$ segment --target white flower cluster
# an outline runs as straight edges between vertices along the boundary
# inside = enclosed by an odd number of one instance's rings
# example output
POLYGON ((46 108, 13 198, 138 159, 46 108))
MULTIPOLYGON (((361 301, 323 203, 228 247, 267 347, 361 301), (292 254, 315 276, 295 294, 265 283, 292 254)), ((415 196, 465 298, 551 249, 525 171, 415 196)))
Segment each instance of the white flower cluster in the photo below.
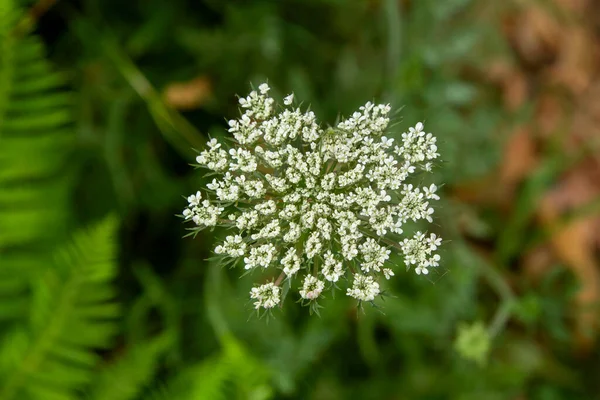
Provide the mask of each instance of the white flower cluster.
POLYGON ((415 265, 416 274, 428 274, 428 267, 439 267, 440 255, 432 253, 441 245, 441 239, 432 233, 429 238, 422 233, 418 231, 412 239, 405 239, 401 244, 401 250, 405 258, 405 263, 408 265, 415 265))
POLYGON ((301 273, 304 277, 298 291, 302 300, 312 303, 321 296, 325 289, 353 276, 353 281, 346 294, 360 301, 373 301, 380 293, 378 275, 389 279, 395 275, 388 260, 393 247, 403 254, 407 266, 414 266, 417 274, 427 274, 429 268, 438 266, 440 257, 435 253, 442 238, 417 232, 412 238, 402 238, 403 228, 408 221, 432 221, 431 201, 439 200, 436 185, 416 187, 406 181, 417 171, 430 171, 434 160, 438 157, 435 136, 425 132, 421 122, 402 135, 402 142, 395 145, 394 140, 383 135, 389 124, 390 106, 367 103, 351 116, 334 127, 325 129, 319 125, 313 112, 293 107, 294 95, 286 96, 280 109, 268 95, 269 85, 262 84, 239 102, 244 112, 240 119, 229 121, 229 131, 235 139, 235 145, 226 151, 215 139, 210 140, 206 149, 195 159, 199 165, 220 175, 208 184, 205 197, 200 191, 188 197, 188 206, 182 216, 196 225, 195 230, 221 225, 236 230, 214 249, 216 254, 243 260, 244 269, 281 270, 281 275, 275 280, 252 289, 250 295, 256 308, 272 308, 280 303, 280 282, 301 273))

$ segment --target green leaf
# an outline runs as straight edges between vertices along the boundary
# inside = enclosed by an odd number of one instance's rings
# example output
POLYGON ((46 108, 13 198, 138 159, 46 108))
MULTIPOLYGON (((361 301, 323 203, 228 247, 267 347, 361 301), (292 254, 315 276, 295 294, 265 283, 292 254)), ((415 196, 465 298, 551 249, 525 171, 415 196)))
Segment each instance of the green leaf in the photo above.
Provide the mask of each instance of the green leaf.
POLYGON ((160 358, 172 344, 172 336, 165 334, 156 338, 135 344, 116 360, 110 363, 101 370, 94 382, 86 398, 90 400, 132 400, 137 398, 152 381, 159 366, 160 358))
POLYGON ((118 314, 118 307, 114 299, 114 292, 110 289, 116 270, 114 240, 116 221, 111 217, 91 229, 78 232, 70 241, 57 249, 52 260, 41 273, 32 279, 31 286, 32 293, 30 322, 26 325, 16 327, 0 347, 0 377, 0 399, 75 399, 77 390, 92 380, 95 375, 93 368, 100 359, 93 350, 110 346, 117 327, 115 318, 118 314))

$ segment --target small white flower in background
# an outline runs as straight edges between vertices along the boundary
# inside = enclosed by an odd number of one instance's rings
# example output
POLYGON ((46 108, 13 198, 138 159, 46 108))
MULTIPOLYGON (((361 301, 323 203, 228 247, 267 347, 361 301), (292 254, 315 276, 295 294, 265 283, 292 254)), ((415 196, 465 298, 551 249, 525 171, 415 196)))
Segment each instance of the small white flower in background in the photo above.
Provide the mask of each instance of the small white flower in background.
POLYGON ((322 272, 326 280, 333 282, 337 282, 344 272, 343 269, 343 264, 341 260, 336 259, 333 253, 329 249, 324 255, 324 262, 322 272))
POLYGON ((294 94, 292 93, 284 98, 284 105, 291 105, 293 102, 294 98, 294 94))
POLYGON ((440 259, 439 255, 433 253, 441 243, 441 239, 432 233, 428 238, 422 232, 417 232, 412 239, 405 239, 401 244, 401 249, 407 265, 415 265, 415 270, 417 274, 429 274, 428 267, 437 267, 440 259))
POLYGON ((285 256, 281 260, 281 265, 284 265, 283 271, 286 276, 290 277, 300 270, 301 264, 301 259, 297 256, 295 248, 291 247, 287 251, 285 256))
POLYGON ((403 237, 406 222, 432 222, 434 210, 431 203, 440 199, 437 185, 417 186, 409 180, 417 171, 431 171, 434 160, 438 157, 436 139, 420 122, 401 135, 401 140, 395 140, 387 134, 390 106, 367 103, 335 127, 322 128, 313 112, 294 108, 294 93, 284 97, 282 109, 268 95, 270 87, 265 82, 246 97, 239 98, 241 118, 227 122, 235 143, 227 150, 214 138, 196 158, 197 163, 217 176, 204 189, 187 197, 188 206, 182 212, 184 219, 195 224, 194 233, 207 227, 222 226, 234 231, 215 247, 216 254, 222 257, 242 260, 245 270, 260 270, 272 277, 273 281, 253 288, 250 293, 256 309, 271 309, 281 303, 281 283, 293 284, 292 280, 299 275, 300 281, 295 287, 301 299, 315 309, 325 289, 345 285, 348 295, 362 302, 372 302, 380 293, 379 278, 391 279, 395 274, 390 258, 393 249, 402 255, 407 266, 424 275, 439 265, 440 257, 436 252, 441 243, 439 236, 417 232, 411 237, 403 237))
POLYGON ((249 257, 244 258, 245 269, 252 269, 258 266, 265 268, 269 266, 275 257, 276 253, 276 249, 274 245, 270 243, 257 246, 251 248, 249 257))
POLYGON ((254 304, 255 308, 258 309, 261 307, 267 309, 275 307, 280 301, 280 288, 272 283, 269 283, 253 288, 250 293, 250 297, 257 300, 254 304))
POLYGON ((270 88, 267 83, 263 83, 258 87, 262 95, 267 94, 270 89, 270 88))
POLYGON ((225 242, 221 245, 217 246, 215 249, 215 254, 226 254, 232 257, 242 257, 245 253, 247 245, 243 242, 243 238, 239 235, 233 236, 227 236, 225 242))
POLYGON ((435 184, 431 184, 429 188, 428 187, 424 187, 423 190, 427 199, 439 200, 440 198, 435 192, 437 191, 437 187, 435 184))
POLYGON ((392 270, 388 268, 384 268, 383 271, 385 278, 389 280, 391 277, 395 275, 393 271, 394 270, 392 270))
POLYGON ((356 273, 354 276, 354 281, 352 287, 347 290, 347 295, 355 298, 361 301, 373 301, 376 296, 380 294, 379 284, 375 282, 373 276, 367 276, 356 273))
POLYGON ((303 286, 300 292, 301 298, 309 300, 314 300, 319 297, 324 288, 324 282, 311 275, 306 275, 303 286))

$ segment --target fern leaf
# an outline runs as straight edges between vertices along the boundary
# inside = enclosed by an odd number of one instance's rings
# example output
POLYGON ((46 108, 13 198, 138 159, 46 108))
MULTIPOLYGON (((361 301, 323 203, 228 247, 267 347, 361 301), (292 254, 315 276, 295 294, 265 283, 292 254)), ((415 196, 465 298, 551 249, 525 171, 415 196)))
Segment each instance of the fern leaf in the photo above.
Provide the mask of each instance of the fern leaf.
POLYGON ((63 90, 65 80, 60 73, 54 72, 45 58, 43 46, 37 37, 16 28, 22 14, 11 0, 0 0, 0 275, 4 264, 2 256, 16 247, 29 246, 28 253, 35 247, 49 246, 66 234, 68 207, 67 197, 69 192, 67 164, 74 138, 70 125, 72 121, 71 94, 63 90))
POLYGON ((0 333, 5 334, 10 323, 26 317, 30 304, 29 294, 30 278, 46 266, 47 260, 56 244, 64 240, 68 231, 70 182, 66 167, 73 143, 74 135, 70 128, 71 116, 71 95, 61 88, 62 77, 54 72, 44 57, 44 50, 40 39, 17 27, 24 15, 11 0, 0 0, 0 283, 0 314, 4 324, 0 325, 0 333))
POLYGON ((156 338, 143 343, 136 344, 117 360, 102 369, 90 390, 88 392, 86 399, 93 400, 132 400, 137 399, 140 394, 151 382, 159 366, 159 362, 160 358, 172 344, 173 340, 171 336, 165 333, 156 338))
POLYGON ((273 391, 269 384, 270 371, 246 350, 241 343, 231 336, 224 336, 222 339, 224 350, 224 361, 231 372, 232 380, 236 386, 237 399, 269 400, 273 395, 273 391))
POLYGON ((221 338, 223 346, 221 353, 205 360, 197 365, 188 368, 174 380, 166 392, 170 395, 157 396, 157 398, 176 398, 182 400, 229 400, 238 399, 267 400, 273 398, 273 389, 269 386, 270 371, 256 359, 234 338, 230 336, 225 336, 221 338))
POLYGON ((5 340, 0 351, 0 371, 4 377, 0 382, 0 400, 58 399, 71 400, 77 398, 77 391, 94 377, 94 367, 100 362, 93 349, 109 347, 117 327, 115 320, 119 313, 119 309, 114 302, 114 292, 110 287, 116 271, 114 260, 115 253, 113 236, 115 225, 114 219, 108 219, 93 229, 76 233, 70 243, 56 250, 53 262, 32 283, 31 316, 28 326, 16 328, 5 340))

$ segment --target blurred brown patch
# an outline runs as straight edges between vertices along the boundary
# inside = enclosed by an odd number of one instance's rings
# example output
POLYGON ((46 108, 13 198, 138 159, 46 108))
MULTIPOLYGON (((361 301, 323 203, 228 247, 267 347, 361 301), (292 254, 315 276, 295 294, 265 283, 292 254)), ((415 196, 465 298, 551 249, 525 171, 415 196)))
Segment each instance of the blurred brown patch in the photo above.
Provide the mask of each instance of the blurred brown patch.
POLYGON ((177 109, 184 110, 196 109, 203 105, 212 95, 212 87, 209 78, 205 76, 200 76, 187 82, 173 83, 169 84, 165 89, 163 95, 164 101, 171 106, 177 109))
POLYGON ((538 214, 540 221, 547 231, 553 232, 550 238, 551 245, 557 257, 570 268, 581 284, 575 300, 576 336, 580 348, 590 348, 598 327, 597 318, 598 312, 596 308, 600 301, 600 274, 599 265, 595 255, 596 238, 598 237, 597 222, 596 218, 576 218, 571 222, 559 225, 561 220, 567 212, 578 209, 598 196, 600 192, 597 186, 590 182, 586 175, 575 169, 568 176, 561 180, 556 188, 547 193, 541 202, 538 214))
POLYGON ((543 276, 547 273, 552 265, 554 258, 551 247, 547 245, 542 245, 537 247, 536 247, 523 256, 522 264, 525 274, 529 281, 534 282, 539 282, 543 276))
POLYGON ((576 26, 564 29, 560 38, 560 49, 558 58, 556 64, 551 70, 552 80, 570 91, 575 95, 581 95, 584 91, 588 89, 597 72, 598 64, 598 47, 597 38, 591 35, 587 28, 579 26, 576 26))
POLYGON ((523 180, 537 164, 537 152, 535 142, 532 136, 531 127, 523 126, 518 128, 513 132, 506 145, 504 151, 504 155, 500 169, 500 183, 503 187, 512 191, 515 185, 523 180))
POLYGON ((600 263, 596 255, 600 244, 600 219, 596 213, 568 219, 570 214, 600 197, 600 15, 600 2, 585 0, 552 0, 548 2, 526 2, 519 8, 510 10, 503 20, 503 31, 516 56, 511 62, 494 61, 486 71, 488 80, 494 83, 501 91, 506 109, 512 111, 520 109, 524 104, 534 104, 534 118, 525 124, 520 125, 508 136, 501 164, 494 179, 479 182, 475 191, 463 187, 457 192, 458 196, 473 201, 478 199, 472 193, 495 193, 491 196, 480 196, 478 200, 501 207, 501 212, 515 213, 515 200, 519 184, 549 157, 555 157, 557 151, 579 160, 568 167, 556 178, 552 188, 541 196, 535 222, 541 231, 548 233, 548 240, 521 257, 522 273, 532 281, 537 281, 557 260, 569 268, 581 285, 573 304, 575 345, 580 350, 591 349, 599 326, 598 322, 600 298, 600 263))
POLYGON ((564 107, 558 95, 553 93, 543 93, 538 97, 535 116, 536 126, 541 139, 547 139, 561 130, 565 128, 565 119, 566 117, 564 107))
POLYGON ((504 106, 509 110, 514 111, 523 105, 527 99, 529 87, 529 83, 525 74, 516 67, 511 65, 504 61, 500 60, 491 64, 487 72, 487 78, 501 87, 503 95, 504 106))
POLYGON ((555 0, 555 2, 562 10, 566 10, 576 14, 583 15, 585 11, 589 9, 591 5, 592 1, 588 0, 555 0))
POLYGON ((553 61, 557 53, 562 33, 560 24, 546 9, 536 6, 530 6, 521 10, 515 15, 510 15, 506 17, 504 29, 509 41, 519 57, 524 67, 535 69, 539 68, 553 61))

